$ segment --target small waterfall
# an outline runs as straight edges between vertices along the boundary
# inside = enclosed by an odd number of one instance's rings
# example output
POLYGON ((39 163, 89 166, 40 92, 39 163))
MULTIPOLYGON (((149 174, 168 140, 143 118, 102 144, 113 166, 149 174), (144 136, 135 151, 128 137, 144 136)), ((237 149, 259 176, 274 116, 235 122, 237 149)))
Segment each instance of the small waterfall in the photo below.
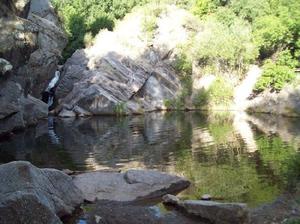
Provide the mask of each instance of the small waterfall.
POLYGON ((42 98, 43 101, 48 104, 48 108, 49 108, 53 105, 54 101, 54 95, 56 84, 58 83, 60 76, 60 72, 57 70, 54 75, 54 76, 49 83, 47 87, 44 91, 42 95, 43 95, 42 98))

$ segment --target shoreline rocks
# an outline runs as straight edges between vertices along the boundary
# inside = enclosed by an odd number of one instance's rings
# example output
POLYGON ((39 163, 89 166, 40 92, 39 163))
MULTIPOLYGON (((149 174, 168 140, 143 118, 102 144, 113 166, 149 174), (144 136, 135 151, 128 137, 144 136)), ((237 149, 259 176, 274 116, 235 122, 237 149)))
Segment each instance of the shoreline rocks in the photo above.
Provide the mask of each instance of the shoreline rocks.
POLYGON ((62 223, 58 218, 67 215, 71 215, 75 208, 83 202, 82 192, 72 183, 72 178, 60 171, 53 169, 40 169, 25 161, 17 161, 1 165, 0 166, 0 224, 39 223, 39 224, 58 223, 62 223))
POLYGON ((253 99, 248 101, 248 104, 246 110, 251 113, 264 113, 271 114, 280 115, 288 117, 300 117, 300 92, 298 84, 292 84, 285 87, 278 93, 275 92, 271 93, 268 91, 263 92, 253 99))
POLYGON ((176 196, 170 195, 165 195, 163 198, 163 203, 172 205, 184 211, 189 214, 208 220, 209 222, 221 224, 245 224, 249 223, 249 213, 246 204, 240 203, 223 203, 211 201, 199 200, 188 200, 180 201, 176 196))
POLYGON ((76 187, 78 187, 83 193, 85 200, 92 202, 96 200, 123 201, 123 202, 134 201, 141 201, 151 199, 157 199, 168 193, 177 193, 190 185, 189 181, 183 178, 156 171, 148 170, 129 170, 124 173, 119 173, 98 171, 80 174, 73 177, 73 181, 76 187))
MULTIPOLYGON (((71 177, 66 174, 62 171, 46 168, 41 169, 36 167, 30 163, 25 161, 16 161, 0 165, 0 222, 2 224, 50 224, 62 223, 60 218, 72 215, 76 208, 83 204, 84 200, 97 203, 105 198, 110 203, 117 203, 120 207, 122 203, 139 202, 147 200, 157 199, 168 193, 176 193, 188 187, 190 182, 183 178, 162 173, 157 171, 145 170, 130 170, 124 173, 99 171, 79 174, 71 177)), ((139 209, 134 207, 136 212, 139 209)))

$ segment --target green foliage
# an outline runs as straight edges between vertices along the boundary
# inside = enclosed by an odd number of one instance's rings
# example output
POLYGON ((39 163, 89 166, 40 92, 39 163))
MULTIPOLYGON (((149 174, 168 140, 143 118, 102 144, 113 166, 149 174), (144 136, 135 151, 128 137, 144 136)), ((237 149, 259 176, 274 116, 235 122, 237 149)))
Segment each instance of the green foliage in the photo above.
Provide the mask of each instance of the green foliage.
POLYGON ((255 91, 256 91, 260 92, 266 90, 264 89, 269 89, 277 91, 279 91, 288 83, 295 79, 296 75, 294 69, 295 71, 295 66, 297 65, 297 61, 293 58, 289 52, 290 51, 283 51, 278 55, 278 59, 274 62, 271 60, 266 60, 266 61, 263 67, 263 73, 262 75, 257 82, 255 86, 255 91))
POLYGON ((122 102, 118 103, 115 105, 115 106, 114 110, 117 116, 124 115, 126 112, 126 103, 122 102))
POLYGON ((144 10, 144 14, 142 26, 143 30, 146 34, 149 40, 150 40, 154 37, 155 31, 157 27, 157 20, 159 16, 162 12, 164 8, 163 5, 156 4, 152 3, 153 4, 147 4, 147 8, 145 9, 144 10))
POLYGON ((202 89, 198 91, 195 95, 193 99, 193 103, 196 108, 203 109, 210 109, 214 107, 215 106, 220 106, 218 105, 226 106, 230 105, 233 99, 233 90, 234 88, 231 83, 227 82, 222 76, 218 76, 211 86, 210 86, 208 90, 202 89))
POLYGON ((203 89, 199 90, 198 90, 195 94, 193 98, 193 105, 196 107, 194 108, 203 109, 208 109, 207 107, 209 104, 209 92, 203 89))
POLYGON ((211 86, 209 90, 209 97, 212 102, 217 105, 227 105, 232 102, 233 96, 233 86, 224 79, 223 77, 219 76, 217 78, 211 86))
POLYGON ((270 13, 270 6, 269 1, 263 0, 231 0, 229 6, 234 12, 237 16, 250 22, 252 22, 257 18, 261 17, 270 13))
POLYGON ((273 15, 266 15, 268 16, 264 16, 257 19, 254 25, 254 38, 257 45, 260 49, 260 54, 264 57, 271 55, 272 53, 276 51, 280 44, 284 44, 289 36, 288 27, 285 26, 279 18, 273 15))
POLYGON ((84 47, 85 40, 85 36, 87 33, 91 33, 93 37, 102 29, 106 29, 111 30, 114 28, 115 20, 123 18, 134 6, 139 5, 145 4, 148 0, 137 1, 139 0, 105 0, 101 1, 95 0, 63 0, 65 1, 57 0, 52 0, 52 3, 57 11, 59 16, 62 21, 69 40, 67 47, 63 53, 63 57, 66 59, 72 55, 75 50, 84 47))
POLYGON ((225 24, 220 22, 216 19, 212 18, 204 23, 204 31, 195 37, 194 41, 193 56, 195 60, 199 62, 203 67, 210 67, 215 72, 220 73, 224 71, 233 70, 237 70, 241 72, 247 67, 249 63, 255 59, 257 55, 257 51, 251 39, 251 27, 245 22, 235 17, 234 22, 233 20, 232 25, 228 26, 225 24))
POLYGON ((284 220, 283 224, 300 224, 300 219, 289 219, 285 221, 284 220))
POLYGON ((215 11, 216 11, 218 7, 223 6, 224 6, 230 1, 226 0, 195 0, 190 2, 192 2, 192 4, 191 11, 196 15, 200 17, 203 17, 209 15, 215 11))
POLYGON ((290 189, 294 188, 300 180, 300 167, 299 169, 300 161, 300 152, 297 153, 295 149, 292 145, 288 144, 278 137, 276 136, 269 137, 263 136, 258 136, 260 137, 256 140, 261 158, 265 166, 269 167, 273 172, 274 176, 280 176, 282 180, 282 184, 290 189))

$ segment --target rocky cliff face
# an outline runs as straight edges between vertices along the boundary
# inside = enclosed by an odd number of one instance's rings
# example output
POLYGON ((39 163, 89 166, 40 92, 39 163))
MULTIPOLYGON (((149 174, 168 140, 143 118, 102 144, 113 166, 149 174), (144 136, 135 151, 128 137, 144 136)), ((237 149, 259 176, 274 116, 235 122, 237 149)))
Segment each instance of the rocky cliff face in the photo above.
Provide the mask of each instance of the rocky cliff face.
POLYGON ((299 78, 297 82, 297 79, 294 84, 289 85, 283 88, 279 93, 266 91, 262 93, 252 100, 248 102, 247 110, 250 112, 266 113, 273 114, 281 115, 289 117, 300 117, 300 91, 298 82, 299 78))
POLYGON ((48 110, 47 105, 37 99, 53 75, 58 63, 61 51, 65 46, 67 40, 62 30, 59 26, 59 23, 53 9, 48 0, 5 0, 0 2, 0 16, 1 20, 0 27, 0 136, 16 129, 23 128, 29 125, 35 124, 38 120, 47 116, 48 110))
POLYGON ((189 32, 187 24, 190 16, 186 11, 172 7, 161 9, 161 13, 155 18, 155 27, 151 34, 145 32, 145 15, 139 11, 128 16, 117 26, 114 32, 104 31, 100 32, 96 38, 94 44, 89 48, 82 50, 77 50, 70 59, 66 62, 60 83, 57 88, 56 95, 59 100, 59 105, 56 109, 60 116, 76 116, 111 114, 122 113, 131 114, 163 109, 165 100, 173 99, 177 96, 181 89, 181 85, 178 77, 174 70, 174 58, 176 54, 176 47, 187 40, 189 36, 189 32), (177 18, 175 23, 173 18, 177 18))

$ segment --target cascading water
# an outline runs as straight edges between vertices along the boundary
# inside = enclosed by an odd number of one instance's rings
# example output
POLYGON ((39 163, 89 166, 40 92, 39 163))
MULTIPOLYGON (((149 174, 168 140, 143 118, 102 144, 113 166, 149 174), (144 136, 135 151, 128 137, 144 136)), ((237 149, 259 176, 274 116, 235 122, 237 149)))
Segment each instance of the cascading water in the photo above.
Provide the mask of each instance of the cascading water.
POLYGON ((58 83, 60 76, 60 72, 57 70, 54 75, 54 76, 49 83, 47 87, 43 93, 42 99, 45 103, 49 104, 48 105, 49 110, 52 105, 53 105, 54 99, 54 95, 56 84, 58 83))

